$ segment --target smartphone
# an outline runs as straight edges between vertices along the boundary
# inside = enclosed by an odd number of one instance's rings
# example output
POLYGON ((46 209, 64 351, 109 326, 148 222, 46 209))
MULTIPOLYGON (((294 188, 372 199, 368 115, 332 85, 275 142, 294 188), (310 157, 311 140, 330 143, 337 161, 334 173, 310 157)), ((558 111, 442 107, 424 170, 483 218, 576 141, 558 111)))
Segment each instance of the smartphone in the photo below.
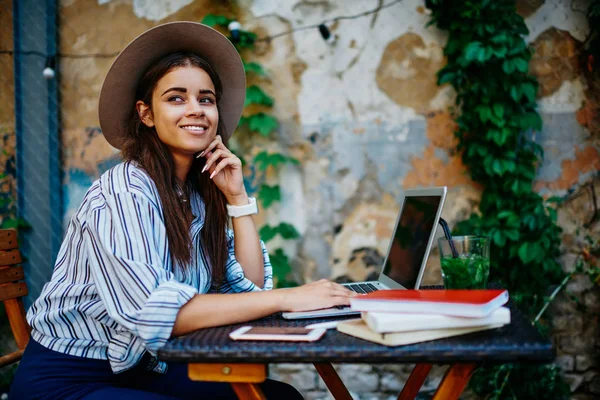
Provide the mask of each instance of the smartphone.
POLYGON ((229 335, 229 337, 234 340, 249 340, 294 341, 315 341, 321 338, 327 330, 325 329, 310 329, 299 327, 260 327, 244 326, 233 331, 229 335))

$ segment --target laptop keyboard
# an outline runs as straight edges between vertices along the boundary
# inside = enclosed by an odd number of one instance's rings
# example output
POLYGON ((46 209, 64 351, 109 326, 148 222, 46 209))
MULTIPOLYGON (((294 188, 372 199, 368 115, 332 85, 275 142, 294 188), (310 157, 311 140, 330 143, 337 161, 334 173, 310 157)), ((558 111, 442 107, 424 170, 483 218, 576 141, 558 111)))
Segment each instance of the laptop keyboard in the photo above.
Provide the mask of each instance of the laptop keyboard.
POLYGON ((372 284, 368 283, 358 283, 356 284, 349 284, 345 285, 347 288, 358 293, 364 294, 379 290, 372 284))
MULTIPOLYGON (((379 290, 379 289, 372 284, 368 283, 357 283, 355 284, 345 284, 344 286, 351 290, 356 292, 359 293, 364 294, 379 290)), ((347 306, 343 305, 345 306, 335 306, 336 309, 345 310, 349 310, 351 306, 347 306)))

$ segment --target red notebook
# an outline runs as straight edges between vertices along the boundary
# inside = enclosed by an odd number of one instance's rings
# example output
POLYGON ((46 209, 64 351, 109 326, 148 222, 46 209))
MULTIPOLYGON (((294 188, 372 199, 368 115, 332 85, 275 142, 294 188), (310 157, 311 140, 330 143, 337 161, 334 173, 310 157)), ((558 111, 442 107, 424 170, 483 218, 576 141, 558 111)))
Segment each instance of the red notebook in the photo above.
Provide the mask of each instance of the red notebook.
POLYGON ((507 290, 382 290, 351 298, 351 309, 358 311, 395 312, 400 313, 420 313, 449 315, 463 317, 485 317, 508 301, 509 296, 507 290))

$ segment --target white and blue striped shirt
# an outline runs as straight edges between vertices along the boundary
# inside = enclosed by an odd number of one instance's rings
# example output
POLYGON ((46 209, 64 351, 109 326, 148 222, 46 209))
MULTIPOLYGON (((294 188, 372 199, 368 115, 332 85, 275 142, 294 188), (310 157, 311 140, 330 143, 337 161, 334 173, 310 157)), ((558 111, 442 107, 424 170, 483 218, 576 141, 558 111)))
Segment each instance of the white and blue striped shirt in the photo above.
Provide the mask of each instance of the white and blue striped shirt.
MULTIPOLYGON (((173 268, 164 223, 161 203, 154 183, 144 170, 130 162, 119 164, 102 175, 87 192, 80 207, 71 220, 57 258, 51 281, 45 285, 41 294, 27 313, 27 319, 32 328, 32 339, 52 350, 76 356, 109 360, 112 370, 116 373, 129 369, 137 364, 146 350, 153 356, 169 340, 178 310, 196 294, 209 292, 211 288, 211 268, 200 244, 200 234, 204 221, 205 209, 199 194, 193 193, 190 199, 194 219, 190 229, 192 240, 192 266, 182 273, 182 268, 173 268)), ((264 287, 260 289, 244 276, 244 272, 235 257, 233 231, 227 230, 229 256, 226 263, 225 280, 219 289, 220 293, 268 290, 272 288, 272 268, 263 242, 261 242, 265 270, 264 287)), ((166 363, 158 362, 153 370, 159 372, 166 371, 166 363)))

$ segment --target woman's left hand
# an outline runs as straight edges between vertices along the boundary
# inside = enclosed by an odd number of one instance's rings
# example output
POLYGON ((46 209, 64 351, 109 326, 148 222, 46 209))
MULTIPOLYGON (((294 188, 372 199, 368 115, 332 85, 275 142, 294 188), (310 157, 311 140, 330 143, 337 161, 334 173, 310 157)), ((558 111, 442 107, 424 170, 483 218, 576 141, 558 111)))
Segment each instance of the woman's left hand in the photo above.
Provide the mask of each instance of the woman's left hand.
POLYGON ((206 158, 206 163, 202 173, 210 173, 210 178, 223 193, 230 204, 234 199, 241 198, 246 198, 247 196, 243 181, 242 165, 241 160, 230 151, 223 143, 220 135, 217 135, 210 144, 204 151, 202 155, 206 158))

